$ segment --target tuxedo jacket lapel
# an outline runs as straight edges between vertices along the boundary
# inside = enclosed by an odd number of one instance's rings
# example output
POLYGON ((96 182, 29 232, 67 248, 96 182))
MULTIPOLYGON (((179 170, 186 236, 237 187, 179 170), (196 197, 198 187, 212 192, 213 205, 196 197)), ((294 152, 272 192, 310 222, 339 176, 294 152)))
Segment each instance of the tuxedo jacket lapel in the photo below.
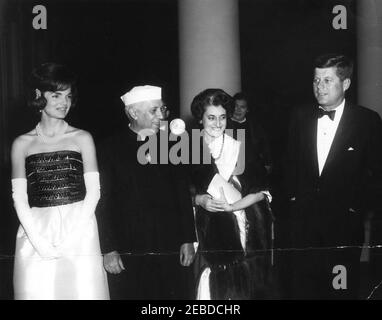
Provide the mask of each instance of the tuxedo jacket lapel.
POLYGON ((328 169, 335 161, 338 157, 338 153, 346 147, 348 139, 351 134, 351 130, 348 129, 352 126, 353 116, 353 112, 351 105, 346 102, 343 113, 335 134, 331 147, 321 174, 322 177, 328 169))
POLYGON ((306 124, 307 128, 305 132, 307 132, 306 141, 305 141, 307 148, 308 152, 308 156, 310 159, 309 163, 311 163, 314 176, 318 178, 319 172, 318 162, 317 149, 317 119, 315 111, 315 109, 312 109, 312 112, 306 124))

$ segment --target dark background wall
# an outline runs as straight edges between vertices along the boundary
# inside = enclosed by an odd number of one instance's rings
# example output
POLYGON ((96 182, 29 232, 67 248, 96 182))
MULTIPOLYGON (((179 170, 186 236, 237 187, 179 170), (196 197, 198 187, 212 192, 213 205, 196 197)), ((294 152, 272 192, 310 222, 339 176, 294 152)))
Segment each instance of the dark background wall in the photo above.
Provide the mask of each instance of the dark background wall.
MULTIPOLYGON (((177 0, 47 0, 43 1, 17 0, 0 0, 0 71, 1 75, 0 92, 1 105, 0 138, 1 179, 0 250, 5 254, 12 254, 17 220, 11 209, 9 151, 10 145, 15 136, 31 129, 38 121, 26 107, 25 94, 28 77, 33 67, 43 62, 54 61, 69 65, 79 75, 79 104, 69 115, 69 121, 74 125, 89 130, 98 140, 118 129, 125 121, 122 104, 119 97, 133 86, 139 84, 163 85, 166 99, 174 117, 179 114, 177 0), (32 26, 33 17, 32 8, 40 4, 47 8, 48 30, 34 30, 32 26)), ((264 127, 270 136, 275 156, 279 160, 285 145, 285 134, 289 108, 311 100, 312 59, 317 55, 326 52, 340 51, 356 57, 355 0, 332 1, 328 0, 240 0, 240 32, 242 75, 242 87, 249 95, 252 107, 256 107, 264 127), (333 30, 333 6, 344 4, 348 12, 347 30, 333 30)), ((11 259, 0 259, 0 298, 11 296, 11 259)), ((354 84, 349 94, 355 98, 354 84)))
MULTIPOLYGON (((119 96, 138 83, 150 83, 163 86, 167 94, 167 99, 174 115, 178 115, 179 109, 177 6, 177 0, 51 0, 39 1, 17 0, 1 0, 6 2, 5 18, 12 27, 5 51, 12 51, 7 60, 15 67, 8 71, 18 88, 8 104, 12 104, 9 116, 11 123, 8 133, 9 140, 34 125, 36 119, 28 117, 19 118, 20 112, 27 113, 23 96, 28 75, 34 66, 47 61, 61 62, 71 66, 79 76, 80 101, 77 109, 70 113, 70 121, 90 131, 97 137, 102 137, 119 126, 123 120, 122 105, 119 96), (32 26, 32 7, 38 4, 46 5, 48 16, 48 30, 34 30, 32 26)), ((240 0, 240 34, 243 90, 248 92, 253 104, 268 115, 266 126, 269 131, 278 130, 279 113, 291 106, 311 100, 311 62, 316 55, 325 52, 341 51, 355 57, 356 47, 354 1, 308 0, 240 0), (331 9, 338 4, 344 4, 348 11, 348 30, 334 30, 332 23, 334 16, 331 9)))
MULTIPOLYGON (((124 93, 132 86, 138 83, 151 83, 171 88, 171 99, 178 101, 177 16, 176 1, 141 1, 105 1, 63 0, 37 1, 13 0, 9 6, 7 19, 17 22, 17 34, 20 49, 23 53, 23 61, 18 62, 22 71, 19 81, 26 82, 31 70, 34 66, 47 61, 53 61, 69 65, 78 74, 80 98, 79 107, 70 114, 71 121, 91 131, 97 136, 106 135, 121 123, 123 105, 118 97, 124 93), (32 25, 32 8, 37 4, 43 4, 47 8, 48 26, 47 30, 33 30, 32 25)), ((18 108, 23 108, 25 102, 20 98, 18 108)), ((22 133, 26 128, 20 128, 22 133)))
MULTIPOLYGON (((285 142, 285 133, 288 122, 288 113, 290 108, 313 101, 312 88, 312 64, 315 57, 320 54, 332 52, 341 52, 347 54, 356 59, 356 24, 355 1, 307 0, 240 0, 240 28, 242 75, 242 87, 248 94, 253 106, 258 107, 262 122, 271 139, 276 158, 282 153, 285 142), (332 12, 334 5, 344 5, 347 10, 347 30, 335 30, 331 24, 335 16, 332 12)), ((356 76, 348 93, 349 97, 355 99, 356 89, 356 76)))

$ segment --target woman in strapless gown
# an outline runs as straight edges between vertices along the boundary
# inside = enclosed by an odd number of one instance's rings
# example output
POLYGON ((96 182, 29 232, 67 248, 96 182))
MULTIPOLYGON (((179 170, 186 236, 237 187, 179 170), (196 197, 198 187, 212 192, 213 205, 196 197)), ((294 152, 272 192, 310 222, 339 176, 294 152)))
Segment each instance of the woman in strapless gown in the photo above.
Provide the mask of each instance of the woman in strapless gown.
POLYGON ((15 299, 51 300, 66 299, 109 299, 107 279, 100 250, 97 223, 94 212, 100 195, 99 177, 93 139, 88 132, 72 127, 64 120, 70 109, 75 103, 76 94, 75 77, 66 67, 52 63, 46 63, 35 69, 32 75, 32 96, 29 104, 41 114, 41 120, 33 130, 16 138, 12 146, 12 193, 14 204, 20 223, 16 239, 16 247, 14 269, 14 289, 15 299))

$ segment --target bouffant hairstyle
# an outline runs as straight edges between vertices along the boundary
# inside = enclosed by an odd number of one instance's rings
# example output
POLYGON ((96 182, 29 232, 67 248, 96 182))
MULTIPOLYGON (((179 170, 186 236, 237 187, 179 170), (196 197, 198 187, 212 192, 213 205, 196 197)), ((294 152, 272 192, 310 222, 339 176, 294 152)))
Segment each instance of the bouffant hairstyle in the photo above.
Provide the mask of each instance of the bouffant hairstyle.
POLYGON ((195 96, 191 104, 191 110, 192 114, 197 121, 201 120, 205 111, 207 106, 222 106, 226 111, 227 117, 231 117, 233 112, 234 106, 234 101, 232 97, 222 89, 206 89, 195 96))
POLYGON ((344 55, 340 54, 327 54, 319 56, 315 59, 314 64, 314 68, 326 68, 335 67, 337 76, 339 77, 341 81, 352 78, 353 70, 353 64, 352 60, 348 57, 344 55))
POLYGON ((57 91, 63 91, 71 88, 72 100, 71 106, 74 107, 77 100, 77 78, 75 74, 65 66, 55 63, 44 63, 32 71, 30 82, 30 90, 28 100, 28 104, 34 111, 38 112, 45 108, 47 102, 43 94, 48 91, 54 92, 57 91), (38 97, 35 89, 38 89, 42 94, 38 97))

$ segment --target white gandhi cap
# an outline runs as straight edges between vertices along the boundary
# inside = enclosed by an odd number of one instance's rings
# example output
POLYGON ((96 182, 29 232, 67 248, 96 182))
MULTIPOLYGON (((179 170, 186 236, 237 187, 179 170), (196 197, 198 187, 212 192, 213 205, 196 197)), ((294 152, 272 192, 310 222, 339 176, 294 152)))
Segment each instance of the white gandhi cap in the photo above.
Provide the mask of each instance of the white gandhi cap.
POLYGON ((147 85, 143 86, 137 86, 133 88, 122 96, 121 97, 122 100, 126 107, 127 106, 136 103, 144 101, 153 100, 158 100, 162 98, 161 95, 161 89, 162 88, 154 86, 147 85))

